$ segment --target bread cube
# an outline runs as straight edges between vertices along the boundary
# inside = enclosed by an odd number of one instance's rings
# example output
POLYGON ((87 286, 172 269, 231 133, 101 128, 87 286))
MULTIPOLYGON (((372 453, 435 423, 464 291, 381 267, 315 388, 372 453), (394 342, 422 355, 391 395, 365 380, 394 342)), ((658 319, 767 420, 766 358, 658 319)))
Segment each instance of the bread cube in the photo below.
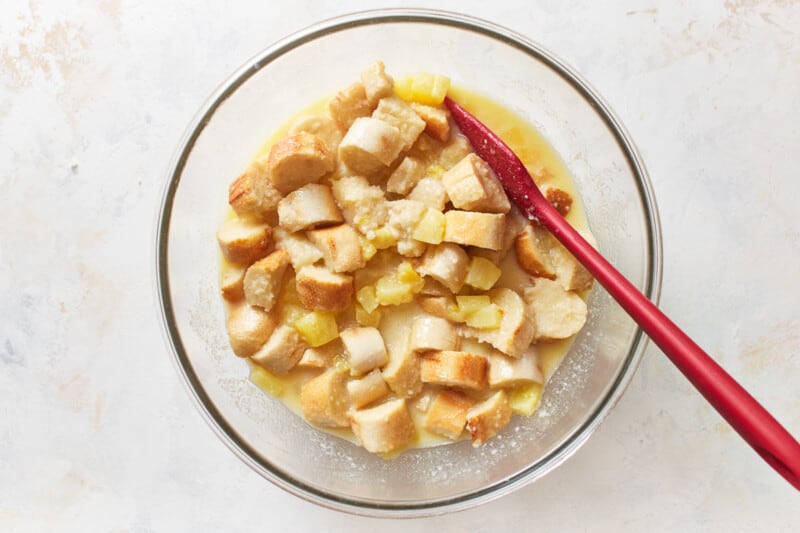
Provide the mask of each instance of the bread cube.
POLYGON ((277 317, 272 313, 268 313, 259 308, 244 303, 231 308, 226 321, 227 334, 233 352, 239 357, 247 357, 253 354, 266 343, 277 324, 277 317))
POLYGON ((410 149, 421 133, 425 130, 426 124, 414 110, 405 101, 393 96, 380 99, 372 117, 393 126, 399 131, 401 142, 401 151, 406 151, 410 149))
POLYGON ((472 444, 476 447, 481 445, 493 437, 507 425, 510 420, 512 412, 508 402, 507 394, 502 390, 497 392, 485 400, 471 407, 467 414, 467 421, 466 426, 471 436, 472 444))
POLYGON ((389 345, 388 355, 390 359, 383 369, 382 374, 384 379, 394 393, 400 397, 409 398, 419 394, 422 388, 419 359, 416 353, 409 348, 407 339, 399 345, 389 345))
POLYGON ((299 270, 296 275, 296 287, 301 303, 308 309, 327 311, 343 311, 351 304, 353 292, 353 276, 334 273, 325 267, 307 266, 299 270))
POLYGON ((417 158, 408 156, 404 158, 396 169, 392 173, 389 177, 386 184, 386 191, 402 195, 407 195, 425 175, 425 165, 417 158))
POLYGON ((551 235, 542 227, 538 225, 528 224, 516 238, 515 243, 515 249, 518 262, 521 267, 527 272, 533 276, 551 279, 555 279, 555 273, 551 261, 550 252, 554 246, 551 235))
POLYGON ((306 184, 318 181, 323 176, 334 169, 334 158, 323 141, 314 135, 302 131, 296 135, 285 137, 274 144, 270 150, 268 158, 269 177, 274 188, 284 194, 288 193, 306 184))
POLYGON ((275 374, 280 375, 288 373, 299 361, 308 345, 302 340, 298 331, 292 327, 282 324, 276 327, 265 344, 250 356, 252 360, 275 374))
POLYGON ((536 348, 532 345, 518 358, 512 358, 500 353, 492 353, 488 359, 489 368, 488 373, 488 380, 490 388, 510 388, 533 383, 544 384, 544 378, 539 363, 536 348))
POLYGON ((360 379, 350 380, 347 384, 347 389, 352 406, 358 409, 375 401, 386 396, 389 392, 389 388, 383 378, 380 369, 375 369, 360 379))
POLYGON ((290 136, 304 132, 309 133, 314 135, 324 142, 330 154, 336 154, 342 137, 342 134, 336 123, 330 116, 324 115, 307 115, 298 118, 287 131, 290 136))
POLYGON ((424 284, 420 292, 421 295, 430 296, 447 296, 453 294, 450 290, 440 282, 430 277, 424 277, 424 284))
POLYGON ((467 414, 474 401, 461 392, 445 389, 437 395, 431 404, 424 422, 424 426, 428 431, 456 441, 461 435, 465 427, 467 414))
POLYGON ((564 217, 570 212, 573 201, 572 196, 567 192, 552 185, 544 185, 540 190, 550 204, 564 217))
POLYGON ((331 116, 336 123, 340 131, 347 131, 358 118, 370 116, 374 107, 368 101, 364 84, 360 82, 356 82, 339 91, 329 102, 328 107, 331 116))
POLYGON ((349 405, 346 386, 347 380, 347 375, 333 368, 329 368, 321 374, 308 381, 302 386, 300 398, 304 418, 311 424, 319 427, 332 428, 349 427, 347 412, 349 405))
POLYGON ((517 358, 521 356, 528 347, 533 339, 536 332, 534 322, 531 316, 531 312, 523 299, 515 291, 505 288, 498 288, 488 292, 492 302, 498 305, 503 310, 500 326, 495 329, 485 329, 469 327, 464 328, 465 335, 490 344, 505 354, 517 358))
MULTIPOLYGON (((555 273, 555 279, 565 290, 574 291, 580 291, 590 289, 593 283, 593 278, 589 271, 575 259, 570 252, 559 243, 556 243, 550 251, 550 258, 551 264, 555 273)), ((596 247, 594 240, 590 235, 583 235, 589 243, 596 247)))
POLYGON ((484 389, 488 383, 486 374, 487 362, 486 358, 480 355, 461 351, 442 350, 429 352, 420 357, 420 373, 422 382, 453 387, 476 390, 484 389))
POLYGON ((373 453, 387 453, 396 450, 410 442, 415 437, 415 429, 413 421, 409 413, 404 399, 394 399, 368 409, 352 411, 349 416, 351 427, 357 439, 366 450, 373 453))
POLYGON ((378 186, 373 186, 362 176, 353 176, 340 179, 332 183, 332 192, 336 202, 340 208, 346 221, 365 235, 371 240, 374 232, 386 224, 388 217, 388 207, 383 190, 378 186))
POLYGON ((343 222, 342 216, 335 202, 329 186, 321 184, 312 183, 304 186, 290 193, 280 201, 278 207, 279 225, 290 232, 294 232, 322 225, 329 225, 343 222))
POLYGON ((586 322, 588 312, 586 304, 577 294, 567 291, 557 282, 537 277, 533 286, 525 289, 524 298, 535 325, 535 340, 539 341, 561 339, 570 337, 578 332, 586 322))
POLYGON ((399 131, 396 127, 376 118, 363 117, 357 119, 347 131, 339 146, 338 156, 344 164, 356 173, 363 174, 368 176, 389 166, 398 156, 402 150, 403 142, 399 131))
POLYGON ((348 360, 353 373, 357 375, 364 374, 375 368, 384 366, 388 361, 388 356, 381 333, 375 327, 358 327, 343 330, 340 335, 348 356, 348 360))
POLYGON ((265 256, 272 244, 272 228, 265 224, 253 222, 236 217, 228 220, 220 227, 217 233, 217 239, 221 250, 226 259, 234 264, 248 265, 265 256))
POLYGON ((263 156, 250 165, 246 171, 230 185, 228 200, 229 204, 240 217, 244 217, 259 221, 266 220, 273 213, 283 195, 273 187, 269 178, 266 161, 267 157, 263 156))
POLYGON ((413 102, 409 104, 413 110, 422 118, 426 125, 425 131, 433 137, 442 142, 446 142, 449 138, 450 134, 449 113, 446 109, 430 106, 413 102))
POLYGON ((281 249, 286 251, 289 255, 291 264, 295 271, 299 271, 304 266, 312 265, 323 258, 323 254, 321 250, 311 243, 307 237, 301 233, 291 233, 280 227, 275 229, 273 233, 275 242, 276 249, 281 249))
POLYGON ((445 213, 446 220, 444 241, 470 246, 475 246, 492 250, 499 250, 502 246, 505 223, 505 216, 501 214, 482 213, 469 211, 450 210, 445 213))
POLYGON ((431 277, 442 284, 454 293, 459 292, 464 284, 469 269, 470 261, 469 256, 460 246, 450 243, 443 243, 428 249, 418 270, 424 275, 431 277))
POLYGON ((280 290, 285 271, 290 262, 289 254, 284 250, 277 250, 266 257, 252 264, 246 271, 243 282, 246 301, 251 305, 259 306, 268 312, 273 306, 277 295, 280 290))
POLYGON ((446 172, 442 177, 442 181, 452 204, 458 209, 494 213, 507 213, 510 209, 510 203, 500 182, 486 162, 472 152, 446 172))
POLYGON ((244 297, 244 292, 243 283, 246 267, 239 265, 226 265, 221 274, 220 287, 223 298, 230 302, 236 302, 240 300, 244 297))
POLYGON ((451 135, 450 139, 441 150, 438 158, 439 164, 447 170, 451 168, 465 157, 472 152, 472 147, 467 138, 460 133, 456 135, 451 135))
POLYGON ((311 368, 327 368, 332 366, 336 356, 343 353, 343 346, 340 340, 337 339, 317 347, 311 347, 306 349, 297 364, 298 367, 311 368))
POLYGON ((477 248, 470 251, 470 255, 484 257, 498 266, 514 246, 517 237, 529 223, 529 220, 521 213, 517 207, 512 205, 511 210, 506 215, 506 221, 502 239, 502 244, 500 250, 490 250, 477 248))
POLYGON ((394 83, 392 77, 385 73, 385 64, 381 61, 377 61, 362 71, 360 77, 365 89, 366 98, 370 105, 374 108, 380 99, 393 95, 394 83))
POLYGON ((407 197, 408 200, 416 201, 420 202, 433 209, 439 211, 443 211, 448 200, 447 194, 444 186, 440 179, 426 177, 419 180, 407 197))
POLYGON ((409 349, 416 352, 422 352, 432 350, 456 350, 458 345, 459 340, 457 331, 454 325, 449 321, 440 317, 430 316, 421 316, 414 320, 411 327, 409 339, 409 349))
POLYGON ((306 231, 307 236, 322 252, 327 266, 334 272, 351 272, 365 266, 365 262, 358 234, 350 225, 345 223, 340 225, 327 228, 306 231))
POLYGON ((413 233, 419 222, 422 218, 427 208, 423 203, 407 200, 397 200, 388 202, 388 219, 387 226, 394 234, 397 238, 397 250, 399 254, 408 257, 418 257, 424 253, 426 247, 425 243, 413 239, 413 233))

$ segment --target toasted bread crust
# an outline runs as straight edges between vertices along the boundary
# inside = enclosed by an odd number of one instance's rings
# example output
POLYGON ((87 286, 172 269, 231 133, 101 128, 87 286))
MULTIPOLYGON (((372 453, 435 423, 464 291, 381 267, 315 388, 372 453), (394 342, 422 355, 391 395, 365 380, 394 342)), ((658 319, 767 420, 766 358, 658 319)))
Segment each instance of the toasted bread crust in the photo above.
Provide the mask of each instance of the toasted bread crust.
POLYGON ((487 378, 486 374, 487 364, 486 358, 480 355, 458 351, 443 350, 426 353, 422 356, 420 368, 422 382, 474 390, 483 390, 487 384, 487 378))
POLYGON ((351 304, 353 292, 353 277, 334 273, 323 267, 308 266, 301 269, 296 276, 296 288, 302 304, 308 309, 327 311, 343 311, 351 304))

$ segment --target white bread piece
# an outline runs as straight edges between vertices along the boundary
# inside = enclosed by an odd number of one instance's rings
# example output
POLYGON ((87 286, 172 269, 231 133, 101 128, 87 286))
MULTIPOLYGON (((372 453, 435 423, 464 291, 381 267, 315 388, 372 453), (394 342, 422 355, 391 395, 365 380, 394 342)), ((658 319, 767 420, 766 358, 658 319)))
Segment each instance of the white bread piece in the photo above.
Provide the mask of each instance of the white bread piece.
POLYGON ((418 257, 424 253, 426 248, 426 244, 416 240, 412 237, 415 228, 424 214, 427 207, 422 203, 410 200, 397 200, 387 202, 388 208, 388 221, 386 225, 395 235, 398 240, 396 245, 398 253, 406 257, 418 257))
POLYGON ((336 224, 343 222, 342 215, 334 200, 330 187, 322 184, 310 183, 290 193, 280 201, 278 207, 279 225, 290 232, 294 232, 322 225, 336 224))
POLYGON ((527 219, 519 210, 516 206, 512 205, 510 211, 506 215, 506 221, 502 239, 502 247, 498 250, 489 250, 477 248, 470 249, 470 255, 477 255, 488 259, 497 265, 505 258, 514 245, 517 237, 529 223, 527 219))
POLYGON ((567 192, 551 184, 545 184, 540 189, 546 200, 565 218, 570 211, 572 206, 573 200, 572 196, 567 192))
POLYGON ((481 445, 493 437, 507 425, 511 417, 512 411, 508 403, 508 399, 506 394, 502 389, 485 400, 471 407, 467 414, 467 421, 466 426, 471 436, 473 446, 476 447, 481 445))
POLYGON ((338 156, 344 164, 356 173, 369 175, 389 166, 395 160, 402 150, 402 139, 398 129, 384 121, 368 117, 357 118, 347 131, 339 146, 338 156))
POLYGON ((406 156, 388 178, 386 185, 386 191, 406 196, 423 177, 425 173, 425 166, 418 158, 406 156))
POLYGON ((425 130, 426 124, 414 110, 405 102, 399 98, 394 96, 390 96, 381 99, 372 115, 373 118, 380 120, 394 127, 399 131, 401 142, 401 150, 406 151, 410 149, 421 133, 425 130))
POLYGON ((447 142, 450 136, 449 112, 445 109, 413 102, 409 104, 414 111, 422 118, 426 125, 425 132, 441 142, 447 142))
POLYGON ((367 451, 374 453, 386 453, 396 450, 411 441, 415 434, 415 427, 404 400, 397 398, 368 409, 351 411, 349 417, 352 430, 358 440, 367 451))
POLYGON ((267 220, 272 217, 282 196, 280 192, 272 186, 267 168, 267 162, 268 156, 263 155, 250 164, 243 174, 233 181, 229 187, 228 201, 230 205, 239 216, 253 219, 259 221, 267 220))
POLYGON ((299 271, 302 267, 314 264, 323 258, 323 252, 318 248, 302 233, 291 233, 280 227, 275 229, 273 233, 275 242, 275 248, 285 250, 289 254, 291 263, 295 271, 299 271))
POLYGON ((418 201, 435 210, 443 211, 448 200, 448 197, 444 186, 440 179, 426 177, 419 180, 407 197, 407 200, 418 201))
POLYGON ((222 271, 220 282, 220 287, 223 298, 230 302, 236 302, 240 300, 244 297, 244 292, 243 283, 246 267, 239 265, 228 264, 222 271))
POLYGON ((329 102, 328 106, 329 112, 332 118, 336 123, 340 131, 346 132, 352 125, 357 118, 370 116, 373 108, 367 99, 365 87, 363 83, 359 82, 355 82, 347 87, 339 91, 329 102))
MULTIPOLYGON (((594 279, 587 269, 581 265, 564 246, 557 242, 550 251, 550 260, 555 272, 555 279, 565 290, 574 291, 581 291, 591 289, 594 279)), ((596 243, 591 235, 580 233, 592 246, 597 247, 596 243)))
POLYGON ((548 231, 539 225, 527 224, 523 230, 518 235, 515 240, 515 248, 518 264, 527 272, 533 276, 551 279, 555 279, 555 274, 550 253, 554 245, 552 238, 548 231))
POLYGON ((461 392, 445 389, 440 392, 431 403, 424 421, 424 426, 428 431, 445 437, 451 440, 457 440, 465 430, 467 414, 474 401, 461 392))
POLYGON ((303 415, 308 422, 315 426, 333 428, 346 427, 350 425, 347 413, 349 403, 347 393, 347 375, 333 368, 329 368, 321 374, 311 379, 302 386, 300 397, 303 415))
POLYGON ((498 288, 487 292, 492 302, 496 304, 502 309, 503 313, 500 325, 497 329, 483 329, 464 326, 463 333, 468 336, 490 344, 505 354, 516 358, 520 357, 528 347, 533 339, 536 332, 535 325, 528 307, 520 296, 515 291, 505 288, 498 288))
POLYGON ((323 141, 314 135, 306 132, 301 132, 295 135, 285 137, 274 144, 269 151, 268 159, 269 177, 274 188, 284 194, 292 191, 308 183, 316 182, 323 176, 334 169, 334 158, 323 141))
POLYGON ((442 175, 442 182, 454 207, 469 211, 476 211, 494 213, 507 213, 510 209, 511 205, 500 182, 487 163, 475 154, 471 153, 465 157, 442 175))
POLYGON ((467 211, 452 210, 445 212, 445 232, 444 241, 470 246, 475 246, 492 250, 498 250, 502 248, 506 217, 502 214, 497 214, 467 211))
POLYGON ((298 367, 311 368, 327 368, 332 366, 335 357, 343 352, 343 347, 341 342, 338 338, 319 347, 311 347, 306 349, 297 364, 298 367))
POLYGON ((388 221, 388 207, 383 190, 378 186, 370 185, 366 178, 359 176, 348 176, 332 182, 332 193, 346 221, 370 238, 370 232, 383 226, 388 221))
POLYGON ((244 303, 231 308, 227 316, 226 327, 229 342, 234 353, 240 357, 248 357, 258 351, 267 341, 277 325, 277 318, 274 313, 268 313, 257 307, 253 307, 244 303))
POLYGON ((383 339, 377 328, 371 327, 354 327, 340 331, 340 337, 346 350, 351 370, 354 375, 362 375, 376 368, 384 366, 388 361, 388 356, 383 339))
POLYGON ((455 326, 449 320, 434 316, 420 316, 412 322, 409 338, 409 349, 416 352, 421 352, 431 350, 456 350, 459 343, 458 333, 455 326))
POLYGON ((390 344, 388 352, 389 357, 389 361, 382 370, 383 377, 393 392, 399 397, 410 398, 419 394, 422 388, 419 359, 416 353, 409 349, 408 344, 408 338, 398 346, 390 344))
POLYGON ((385 64, 381 61, 377 61, 370 65, 361 72, 360 78, 365 90, 366 99, 373 108, 377 105, 378 101, 382 98, 390 96, 393 94, 394 83, 392 77, 385 73, 385 64))
POLYGON ((354 408, 358 409, 388 395, 390 390, 383 378, 380 369, 374 369, 362 378, 348 381, 347 388, 351 404, 354 408))
POLYGON ((472 152, 472 147, 466 137, 460 134, 451 135, 450 139, 440 151, 438 159, 438 164, 447 169, 451 168, 465 157, 472 152))
POLYGON ((328 311, 343 311, 352 303, 353 287, 353 276, 334 273, 325 267, 307 266, 300 269, 296 275, 296 289, 301 302, 305 308, 313 310, 328 311))
POLYGON ((350 272, 364 267, 366 263, 364 259, 358 233, 347 223, 341 225, 320 229, 310 230, 305 233, 309 238, 322 252, 327 265, 333 272, 350 272))
POLYGON ((488 359, 489 368, 488 373, 488 380, 490 388, 510 388, 529 383, 544 384, 544 378, 539 364, 537 350, 532 344, 519 358, 512 358, 498 352, 492 353, 488 359))
POLYGON ((331 154, 336 154, 342 137, 342 134, 336 123, 330 116, 324 115, 307 115, 298 118, 288 130, 288 135, 296 135, 302 132, 313 134, 323 141, 331 154))
POLYGON ((288 373, 299 361, 308 345, 303 340, 297 330, 282 323, 276 327, 264 345, 251 356, 252 360, 276 374, 281 375, 288 373))
POLYGON ((243 284, 245 296, 248 304, 263 307, 267 312, 272 308, 280 291, 285 271, 290 262, 289 254, 284 250, 276 250, 266 257, 252 264, 246 271, 243 284))
POLYGON ((244 265, 248 265, 265 256, 272 244, 272 228, 268 225, 236 217, 225 221, 217 233, 217 239, 222 253, 229 262, 244 265))
POLYGON ((586 321, 588 313, 586 303, 577 294, 567 291, 557 282, 541 278, 536 278, 532 287, 524 289, 524 297, 535 326, 535 340, 539 341, 560 339, 567 338, 575 334, 582 328, 586 321))
POLYGON ((420 372, 422 382, 440 385, 475 390, 481 390, 487 387, 487 360, 484 356, 462 351, 442 350, 429 352, 420 356, 420 372))
POLYGON ((453 293, 459 292, 464 284, 470 266, 470 259, 467 253, 458 245, 451 243, 442 243, 433 247, 428 248, 418 269, 421 274, 431 277, 445 286, 453 293))
POLYGON ((424 281, 424 285, 420 291, 420 295, 431 296, 447 296, 452 293, 449 289, 440 282, 430 277, 425 276, 424 281))
POLYGON ((421 160, 422 160, 428 164, 441 164, 439 156, 445 146, 445 144, 436 139, 424 131, 419 136, 416 142, 408 152, 408 154, 421 160))
POLYGON ((438 296, 418 297, 418 302, 421 308, 426 312, 434 316, 447 319, 450 315, 449 310, 450 306, 455 306, 455 302, 452 297, 452 295, 446 295, 444 296, 438 296))

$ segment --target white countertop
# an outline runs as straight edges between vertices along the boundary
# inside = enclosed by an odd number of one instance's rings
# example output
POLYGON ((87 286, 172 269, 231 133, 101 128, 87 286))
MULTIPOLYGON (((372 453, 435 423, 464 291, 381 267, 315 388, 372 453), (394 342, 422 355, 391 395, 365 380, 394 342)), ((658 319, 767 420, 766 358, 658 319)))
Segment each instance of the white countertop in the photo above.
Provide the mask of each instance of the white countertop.
MULTIPOLYGON (((275 488, 244 465, 213 435, 184 391, 162 337, 153 286, 153 224, 168 161, 191 117, 214 88, 247 58, 286 33, 325 18, 387 2, 241 2, 125 0, 5 1, 0 9, 0 428, 0 531, 374 531, 406 531, 411 526, 443 532, 525 530, 556 531, 799 531, 799 494, 768 467, 693 390, 657 349, 650 347, 627 393, 598 431, 576 455, 544 479, 505 498, 467 512, 410 522, 358 518, 316 507, 275 488)), ((435 7, 464 12, 510 27, 545 45, 579 71, 615 109, 639 146, 651 175, 662 218, 665 261, 661 306, 795 434, 800 437, 800 222, 796 206, 800 188, 800 3, 738 0, 691 5, 662 2, 488 2, 462 0, 435 3, 435 7)))

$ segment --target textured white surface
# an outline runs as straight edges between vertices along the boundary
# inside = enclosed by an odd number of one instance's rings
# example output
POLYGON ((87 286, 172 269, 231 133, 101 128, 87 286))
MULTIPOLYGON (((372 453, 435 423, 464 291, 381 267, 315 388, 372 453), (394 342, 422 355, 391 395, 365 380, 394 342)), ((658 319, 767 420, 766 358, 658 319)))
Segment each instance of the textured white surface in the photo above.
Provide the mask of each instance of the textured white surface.
MULTIPOLYGON (((181 386, 161 334, 153 287, 153 223, 167 164, 186 124, 213 89, 247 58, 286 33, 330 16, 386 2, 247 2, 123 0, 28 1, 0 3, 0 393, 0 531, 244 531, 248 530, 405 531, 411 526, 440 531, 502 531, 510 528, 549 531, 798 531, 798 493, 762 462, 696 393, 662 355, 651 346, 625 397, 598 431, 574 457, 540 482, 478 509, 434 519, 397 522, 356 518, 313 506, 271 486, 234 457, 206 426, 181 386)), ((510 27, 545 45, 584 75, 617 112, 639 146, 650 171, 662 217, 665 259, 662 307, 794 433, 800 436, 800 304, 798 300, 800 229, 795 201, 800 197, 800 4, 788 1, 669 2, 486 2, 462 0, 435 3, 434 7, 465 12, 510 27)))

